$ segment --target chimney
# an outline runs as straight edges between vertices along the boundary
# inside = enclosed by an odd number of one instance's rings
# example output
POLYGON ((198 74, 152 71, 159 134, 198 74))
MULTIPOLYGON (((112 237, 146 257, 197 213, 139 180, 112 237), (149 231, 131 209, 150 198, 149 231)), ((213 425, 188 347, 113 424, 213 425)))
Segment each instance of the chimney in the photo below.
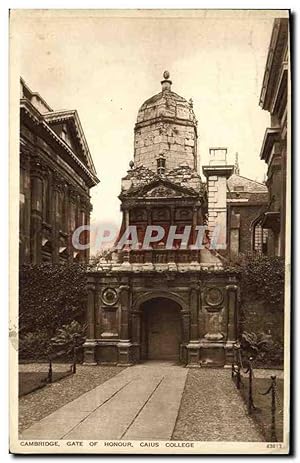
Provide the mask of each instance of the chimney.
POLYGON ((227 249, 227 180, 232 174, 234 170, 234 165, 227 165, 227 148, 216 147, 209 149, 210 160, 208 165, 202 167, 203 173, 207 179, 208 205, 208 221, 209 235, 211 239, 216 240, 212 245, 216 245, 218 249, 227 249))

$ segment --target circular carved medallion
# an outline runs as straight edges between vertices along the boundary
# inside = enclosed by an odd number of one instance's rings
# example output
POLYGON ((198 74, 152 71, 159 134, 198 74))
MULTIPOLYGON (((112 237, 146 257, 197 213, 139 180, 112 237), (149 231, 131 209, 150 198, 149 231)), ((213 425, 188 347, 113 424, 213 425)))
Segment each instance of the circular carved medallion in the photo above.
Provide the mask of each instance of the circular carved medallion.
POLYGON ((118 295, 116 290, 112 288, 107 288, 103 290, 102 294, 102 298, 103 302, 107 305, 113 305, 117 302, 118 298, 118 295))
POLYGON ((212 306, 219 306, 223 301, 223 293, 220 288, 214 287, 210 287, 212 288, 208 288, 205 293, 205 301, 207 305, 212 306))

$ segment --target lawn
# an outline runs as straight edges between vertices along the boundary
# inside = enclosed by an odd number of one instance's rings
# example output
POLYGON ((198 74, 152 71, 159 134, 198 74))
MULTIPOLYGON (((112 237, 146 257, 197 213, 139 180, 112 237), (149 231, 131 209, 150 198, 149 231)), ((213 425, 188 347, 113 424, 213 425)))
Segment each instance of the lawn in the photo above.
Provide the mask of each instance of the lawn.
MULTIPOLYGON (((267 442, 271 440, 271 392, 266 395, 261 395, 269 389, 272 380, 268 378, 253 378, 253 401, 255 408, 252 412, 252 416, 258 425, 267 442)), ((276 411, 275 417, 277 442, 283 442, 283 397, 284 383, 282 379, 277 379, 277 388, 276 411)), ((246 403, 248 403, 248 396, 249 384, 248 377, 243 377, 240 392, 246 403)))
MULTIPOLYGON (((22 431, 51 413, 88 391, 98 386, 122 371, 123 367, 109 367, 77 365, 77 372, 64 378, 63 380, 54 382, 38 389, 33 393, 24 395, 19 398, 19 431, 22 431)), ((21 374, 29 373, 27 377, 27 381, 32 381, 28 378, 44 379, 47 375, 48 371, 47 365, 35 364, 29 364, 27 365, 21 365, 21 374), (33 375, 39 374, 39 376, 33 376, 33 375)), ((58 379, 58 376, 66 373, 70 365, 59 365, 55 364, 53 372, 54 378, 58 379)), ((40 384, 37 380, 34 384, 40 384)))
MULTIPOLYGON (((48 372, 19 372, 19 397, 26 395, 34 391, 43 387, 47 384, 47 380, 48 372)), ((70 370, 67 371, 53 372, 52 377, 52 382, 55 382, 71 374, 70 370)))

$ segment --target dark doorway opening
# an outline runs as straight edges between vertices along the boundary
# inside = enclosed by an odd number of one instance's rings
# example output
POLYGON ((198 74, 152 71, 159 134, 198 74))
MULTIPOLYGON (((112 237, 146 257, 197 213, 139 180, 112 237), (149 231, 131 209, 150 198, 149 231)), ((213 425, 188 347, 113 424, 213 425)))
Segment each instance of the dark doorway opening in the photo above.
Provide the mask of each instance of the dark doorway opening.
POLYGON ((142 306, 141 347, 141 358, 144 360, 164 360, 179 361, 180 347, 182 336, 182 331, 180 309, 182 308, 175 302, 166 298, 156 298, 146 301, 142 306))

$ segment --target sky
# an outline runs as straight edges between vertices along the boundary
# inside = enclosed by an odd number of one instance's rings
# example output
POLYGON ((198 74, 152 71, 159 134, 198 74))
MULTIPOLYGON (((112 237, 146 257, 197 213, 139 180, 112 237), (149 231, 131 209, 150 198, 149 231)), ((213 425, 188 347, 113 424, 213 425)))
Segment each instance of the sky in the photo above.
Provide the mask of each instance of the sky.
POLYGON ((209 162, 208 147, 228 147, 228 163, 234 163, 235 153, 239 152, 240 174, 258 181, 263 181, 266 168, 264 162, 258 159, 265 129, 269 126, 270 115, 259 107, 259 99, 274 17, 277 12, 251 11, 174 11, 169 10, 141 12, 130 11, 92 10, 29 11, 21 10, 13 18, 11 30, 19 72, 31 90, 39 93, 53 109, 77 109, 100 181, 90 192, 93 206, 92 223, 120 223, 120 202, 117 197, 121 187, 121 178, 125 176, 133 156, 133 132, 138 110, 144 101, 160 91, 163 70, 169 70, 173 84, 171 89, 187 99, 193 98, 195 114, 198 120, 198 148, 200 167, 209 162))

